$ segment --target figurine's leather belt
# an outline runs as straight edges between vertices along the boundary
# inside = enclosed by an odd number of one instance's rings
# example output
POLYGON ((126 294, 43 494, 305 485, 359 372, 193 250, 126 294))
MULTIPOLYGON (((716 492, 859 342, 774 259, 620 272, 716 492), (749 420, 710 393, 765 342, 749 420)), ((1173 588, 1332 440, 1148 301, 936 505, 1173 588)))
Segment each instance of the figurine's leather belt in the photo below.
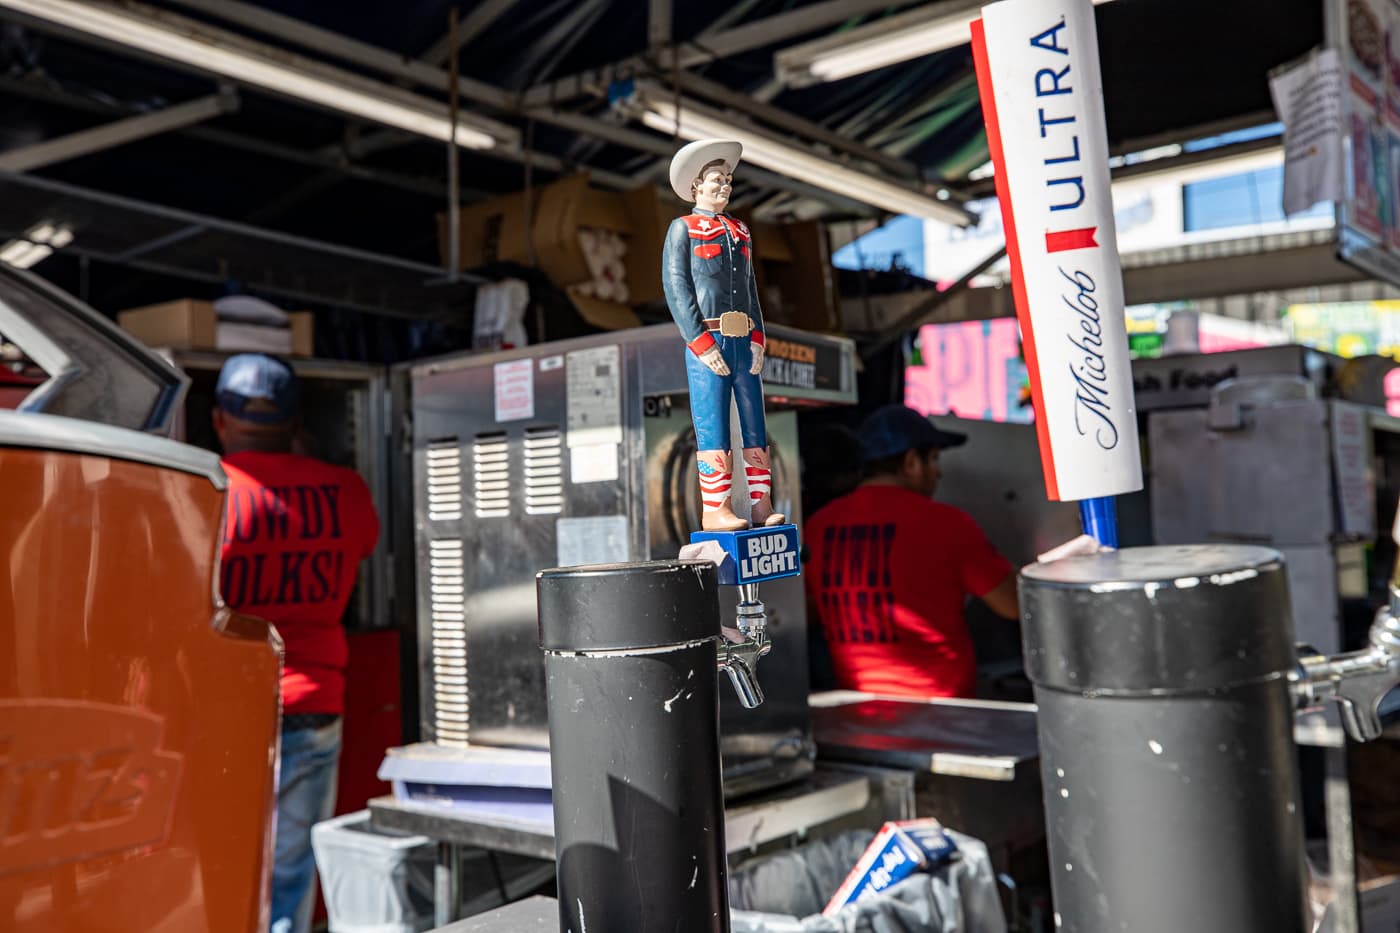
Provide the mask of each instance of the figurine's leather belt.
POLYGON ((755 324, 751 316, 743 312, 729 311, 716 318, 706 318, 703 322, 708 331, 718 331, 723 337, 748 337, 755 328, 755 324))

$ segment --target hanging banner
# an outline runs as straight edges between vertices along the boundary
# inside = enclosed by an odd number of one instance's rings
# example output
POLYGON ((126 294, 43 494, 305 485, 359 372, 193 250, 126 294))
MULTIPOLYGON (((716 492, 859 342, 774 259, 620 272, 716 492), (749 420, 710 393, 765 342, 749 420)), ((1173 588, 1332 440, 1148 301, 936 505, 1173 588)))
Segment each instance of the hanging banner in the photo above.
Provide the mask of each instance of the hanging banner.
POLYGON ((1336 201, 1343 197, 1342 116, 1342 67, 1336 49, 1322 49, 1309 55, 1301 61, 1275 70, 1270 75, 1270 90, 1276 111, 1284 125, 1284 145, 1285 153, 1283 209, 1286 216, 1302 212, 1323 201, 1336 201))
POLYGON ((1393 284, 1400 283, 1400 115, 1400 4, 1395 0, 1326 0, 1324 7, 1329 49, 1338 55, 1342 87, 1340 97, 1343 150, 1344 191, 1335 203, 1340 257, 1371 276, 1393 284))
POLYGON ((973 51, 1013 278, 1013 294, 1023 337, 1047 489, 1051 500, 1073 500, 1118 495, 1143 488, 1125 319, 1122 279, 1116 240, 1093 3, 1089 0, 1005 0, 982 8, 982 18, 972 23, 973 51))

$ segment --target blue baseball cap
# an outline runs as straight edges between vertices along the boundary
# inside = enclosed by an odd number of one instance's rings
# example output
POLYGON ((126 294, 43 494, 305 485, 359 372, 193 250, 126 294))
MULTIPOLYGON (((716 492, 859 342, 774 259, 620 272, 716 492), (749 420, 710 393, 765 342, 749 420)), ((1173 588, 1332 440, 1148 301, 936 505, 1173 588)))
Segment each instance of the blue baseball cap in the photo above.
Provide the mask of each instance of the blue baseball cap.
POLYGON ((233 356, 226 360, 219 374, 215 395, 218 406, 233 417, 260 424, 280 424, 291 420, 297 413, 299 391, 297 378, 291 367, 284 361, 263 353, 248 353, 233 356))
POLYGON ((960 446, 967 441, 967 435, 939 429, 926 417, 913 409, 901 404, 890 404, 873 411, 862 423, 859 432, 862 461, 870 462, 899 456, 911 449, 948 448, 960 446))

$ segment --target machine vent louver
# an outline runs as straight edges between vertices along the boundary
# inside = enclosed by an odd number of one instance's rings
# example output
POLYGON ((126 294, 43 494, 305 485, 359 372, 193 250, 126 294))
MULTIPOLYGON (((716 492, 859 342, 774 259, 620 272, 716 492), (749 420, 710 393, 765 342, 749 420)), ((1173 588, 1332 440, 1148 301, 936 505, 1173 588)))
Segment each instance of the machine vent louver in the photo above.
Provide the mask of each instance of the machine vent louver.
POLYGON ((479 433, 475 438, 473 455, 475 515, 482 518, 510 516, 509 440, 503 432, 479 433))
POLYGON ((561 513, 563 507, 564 497, 563 474, 563 438, 557 426, 526 429, 524 451, 525 512, 533 515, 561 513))
POLYGON ((449 521, 461 519, 463 514, 463 478, 461 449, 456 437, 430 441, 425 452, 425 460, 428 518, 433 521, 449 521))
POLYGON ((429 580, 435 736, 437 742, 447 745, 466 746, 469 738, 469 707, 465 602, 464 547, 460 538, 429 541, 429 580))

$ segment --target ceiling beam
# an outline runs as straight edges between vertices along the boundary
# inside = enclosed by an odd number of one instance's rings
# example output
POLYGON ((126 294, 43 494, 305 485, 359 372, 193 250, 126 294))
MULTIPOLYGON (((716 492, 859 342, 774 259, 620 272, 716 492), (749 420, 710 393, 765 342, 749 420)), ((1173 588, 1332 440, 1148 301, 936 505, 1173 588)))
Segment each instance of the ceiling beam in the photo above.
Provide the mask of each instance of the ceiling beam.
POLYGON ((0 171, 23 172, 105 150, 131 142, 185 127, 237 110, 239 103, 236 93, 229 89, 214 94, 152 112, 117 120, 102 125, 33 144, 0 152, 0 171))
POLYGON ((518 0, 478 0, 471 10, 457 25, 455 39, 445 35, 424 53, 420 59, 430 64, 439 65, 447 62, 451 56, 472 41, 514 5, 518 0))
POLYGON ((663 48, 671 44, 673 40, 673 0, 649 0, 648 9, 648 48, 655 50, 663 48))
MULTIPOLYGON (((380 184, 403 191, 435 198, 443 197, 447 188, 439 181, 356 164, 345 159, 275 143, 228 130, 199 125, 193 125, 176 130, 175 134, 194 138, 225 148, 234 149, 309 167, 336 172, 350 178, 380 184)), ((108 116, 136 115, 132 108, 98 101, 66 91, 45 86, 32 81, 0 76, 0 94, 40 101, 82 112, 108 116)), ((484 197, 485 192, 476 192, 477 196, 484 197)))
MULTIPOLYGON (((440 63, 446 61, 445 53, 434 62, 414 59, 239 0, 171 0, 181 5, 227 22, 234 23, 300 47, 446 93, 449 75, 440 63)), ((475 101, 506 110, 514 106, 511 93, 494 86, 468 78, 459 78, 459 93, 475 101)), ((459 36, 472 17, 468 16, 458 28, 459 36)), ((434 57, 431 49, 426 59, 434 57)))
POLYGON ((963 274, 953 285, 941 291, 932 291, 912 308, 882 328, 874 337, 860 346, 862 358, 869 360, 879 351, 925 324, 938 322, 943 308, 952 304, 953 300, 969 290, 973 281, 1000 261, 1008 253, 1004 241, 991 253, 963 274))
POLYGON ((682 70, 673 77, 681 90, 702 97, 786 131, 829 146, 838 153, 843 153, 866 161, 907 181, 919 178, 918 169, 913 163, 887 154, 819 124, 767 103, 751 99, 734 89, 691 72, 682 70))
MULTIPOLYGON (((635 187, 642 178, 650 180, 664 178, 671 158, 681 143, 657 134, 611 123, 602 119, 574 113, 552 112, 541 118, 567 129, 599 138, 658 157, 657 161, 647 166, 636 176, 624 179, 630 183, 623 187, 635 187)), ((816 198, 837 207, 863 214, 871 212, 869 207, 857 201, 826 191, 804 182, 747 164, 743 171, 749 180, 762 185, 816 198)))
MULTIPOLYGON (((824 0, 798 9, 702 35, 703 41, 683 41, 678 43, 675 52, 677 65, 683 68, 702 64, 774 44, 860 16, 908 5, 909 0, 824 0)), ((610 81, 647 72, 650 67, 644 55, 635 55, 603 67, 589 70, 529 88, 524 94, 523 102, 526 107, 562 103, 583 96, 603 96, 610 81)))
POLYGON ((184 224, 256 239, 293 248, 306 249, 355 262, 371 264, 427 276, 440 275, 440 268, 409 259, 327 242, 192 212, 71 184, 48 177, 0 171, 0 181, 46 192, 70 199, 76 203, 97 203, 184 224))
MULTIPOLYGON (((376 71, 434 87, 445 88, 450 80, 447 71, 425 62, 408 60, 366 43, 358 42, 291 18, 235 0, 175 0, 180 3, 241 24, 302 47, 317 49, 376 71)), ((758 101, 750 101, 727 87, 684 71, 679 77, 691 93, 719 100, 790 131, 824 143, 837 150, 871 162, 904 178, 917 178, 917 169, 910 163, 861 144, 817 124, 758 101)), ((621 141, 616 125, 562 111, 540 103, 530 104, 530 92, 518 96, 489 85, 459 78, 458 90, 466 99, 512 111, 523 105, 521 116, 617 142, 621 141)), ((836 15, 838 7, 846 9, 845 17, 860 13, 869 3, 865 0, 836 0, 759 22, 779 21, 768 29, 812 28, 807 23, 825 23, 836 15)), ((534 152, 529 157, 532 163, 545 169, 566 170, 564 161, 534 152)), ((593 176, 615 187, 623 186, 625 177, 591 169, 593 176)), ((787 190, 818 190, 796 180, 787 190)), ((635 134, 632 140, 655 139, 647 134, 635 134)), ((640 57, 637 61, 650 72, 652 65, 640 57)), ((631 148, 655 152, 654 148, 631 144, 631 148)), ((753 25, 736 27, 728 32, 747 31, 753 25)), ((891 0, 883 0, 880 10, 887 8, 891 0)), ((855 204, 848 199, 841 199, 842 204, 855 204)))
POLYGON ((681 66, 692 66, 762 48, 859 17, 909 5, 907 0, 824 0, 794 10, 736 26, 707 36, 703 43, 685 43, 680 54, 681 66))
MULTIPOLYGON (((129 0, 111 4, 89 0, 0 0, 0 14, 91 44, 122 49, 131 54, 185 70, 218 75, 233 82, 356 119, 392 126, 443 142, 453 137, 457 144, 487 151, 515 146, 519 138, 514 128, 475 114, 459 115, 451 135, 446 107, 441 101, 426 97, 185 17, 129 0)), ((331 38, 335 35, 301 23, 302 27, 331 38)))

